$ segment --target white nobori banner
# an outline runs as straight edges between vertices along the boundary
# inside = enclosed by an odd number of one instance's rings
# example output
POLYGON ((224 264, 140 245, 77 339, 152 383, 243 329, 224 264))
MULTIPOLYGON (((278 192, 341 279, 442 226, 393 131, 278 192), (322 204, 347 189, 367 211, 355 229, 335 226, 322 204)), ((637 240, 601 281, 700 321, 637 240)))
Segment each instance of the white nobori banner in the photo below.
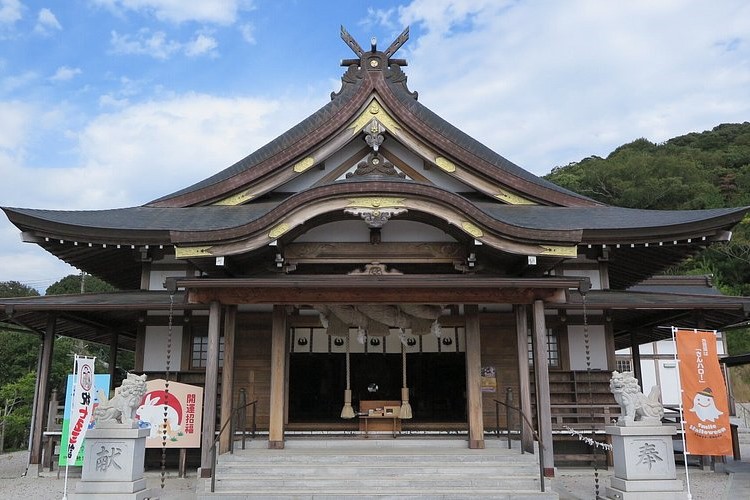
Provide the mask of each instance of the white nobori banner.
POLYGON ((69 438, 66 453, 70 461, 74 461, 82 444, 87 430, 92 419, 94 396, 93 392, 94 388, 94 376, 95 358, 91 357, 80 357, 76 355, 75 360, 73 397, 71 409, 69 438))

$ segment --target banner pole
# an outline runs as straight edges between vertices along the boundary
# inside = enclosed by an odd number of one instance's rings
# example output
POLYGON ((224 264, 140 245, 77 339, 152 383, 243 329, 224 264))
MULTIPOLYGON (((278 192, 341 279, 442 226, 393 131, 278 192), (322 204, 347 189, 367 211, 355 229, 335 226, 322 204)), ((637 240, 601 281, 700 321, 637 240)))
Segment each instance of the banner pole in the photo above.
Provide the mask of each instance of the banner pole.
POLYGON ((681 435, 683 448, 684 464, 686 477, 687 493, 687 500, 692 500, 692 496, 690 486, 688 460, 688 453, 686 441, 686 431, 685 427, 686 423, 684 416, 683 400, 682 395, 683 393, 680 370, 680 361, 678 357, 676 339, 676 327, 671 327, 675 363, 677 367, 677 379, 679 398, 679 402, 678 406, 679 410, 679 416, 682 429, 681 435))
MULTIPOLYGON (((64 488, 62 500, 67 500, 68 473, 69 471, 70 460, 66 458, 66 463, 64 479, 64 488)), ((72 394, 68 395, 72 399, 75 393, 75 389, 77 382, 76 378, 77 374, 78 355, 74 353, 74 366, 73 371, 74 377, 72 387, 72 394)), ((70 443, 70 429, 68 435, 68 441, 65 445, 65 448, 60 450, 61 454, 65 450, 67 450, 70 443)), ((63 444, 61 443, 61 449, 63 444)))

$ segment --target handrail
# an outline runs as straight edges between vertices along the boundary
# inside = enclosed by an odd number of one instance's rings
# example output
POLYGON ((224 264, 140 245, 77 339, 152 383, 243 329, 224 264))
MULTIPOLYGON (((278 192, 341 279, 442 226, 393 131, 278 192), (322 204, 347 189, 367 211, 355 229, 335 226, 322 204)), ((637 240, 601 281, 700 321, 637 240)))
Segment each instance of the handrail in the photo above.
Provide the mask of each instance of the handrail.
MULTIPOLYGON (((211 482, 211 492, 213 493, 215 489, 216 465, 216 447, 224 430, 229 423, 233 421, 234 418, 239 411, 243 410, 249 406, 254 405, 259 401, 257 399, 233 409, 230 413, 230 415, 221 427, 214 439, 210 450, 212 455, 211 482)), ((231 448, 234 437, 233 434, 230 438, 230 446, 231 448)))
MULTIPOLYGON (((541 437, 535 429, 532 423, 520 407, 516 407, 508 403, 494 399, 496 406, 496 414, 497 434, 499 437, 499 405, 504 405, 507 409, 506 420, 508 429, 509 443, 510 441, 510 410, 516 410, 521 418, 520 422, 520 433, 523 434, 523 422, 525 421, 532 434, 539 444, 539 460, 540 482, 541 492, 545 492, 544 469, 544 451, 546 447, 541 437)), ((512 402, 512 389, 507 387, 506 394, 506 398, 512 402)), ((525 451, 521 442, 521 453, 523 454, 525 451)))
POLYGON ((745 428, 750 426, 749 420, 750 416, 750 411, 745 406, 746 403, 739 402, 734 396, 730 394, 729 396, 734 405, 736 417, 743 419, 745 428), (739 409, 740 409, 742 414, 740 417, 739 413, 741 413, 735 410, 739 409))

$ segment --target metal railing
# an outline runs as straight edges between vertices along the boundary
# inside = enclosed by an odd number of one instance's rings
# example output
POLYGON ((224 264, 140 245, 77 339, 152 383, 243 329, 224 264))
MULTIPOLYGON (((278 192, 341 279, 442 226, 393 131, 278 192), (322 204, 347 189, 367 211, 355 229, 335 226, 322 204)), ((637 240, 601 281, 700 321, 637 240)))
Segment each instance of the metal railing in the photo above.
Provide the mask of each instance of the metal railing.
POLYGON ((735 410, 735 416, 740 419, 742 419, 745 427, 750 427, 750 410, 748 407, 750 404, 737 401, 735 397, 730 394, 729 396, 731 400, 735 410))
MULTIPOLYGON (((540 486, 541 492, 545 492, 544 461, 544 453, 546 446, 530 420, 520 407, 513 406, 513 392, 511 388, 506 388, 506 401, 504 402, 495 399, 496 411, 496 435, 500 438, 500 426, 499 422, 500 404, 506 408, 506 428, 509 450, 511 447, 511 431, 512 413, 517 412, 519 416, 519 436, 523 436, 524 430, 524 423, 528 426, 534 438, 539 444, 539 464, 540 486)), ((523 441, 522 439, 520 447, 522 455, 525 452, 523 441)))
POLYGON ((248 406, 253 406, 252 423, 252 437, 255 438, 256 426, 256 408, 257 400, 242 404, 242 401, 246 401, 246 394, 244 389, 241 389, 239 398, 238 406, 231 411, 230 415, 221 427, 212 444, 211 449, 211 486, 210 490, 212 494, 215 490, 216 466, 216 449, 222 434, 228 425, 230 425, 230 431, 229 452, 233 454, 234 448, 234 439, 237 427, 237 421, 241 421, 242 433, 242 449, 245 449, 246 427, 246 410, 248 406))

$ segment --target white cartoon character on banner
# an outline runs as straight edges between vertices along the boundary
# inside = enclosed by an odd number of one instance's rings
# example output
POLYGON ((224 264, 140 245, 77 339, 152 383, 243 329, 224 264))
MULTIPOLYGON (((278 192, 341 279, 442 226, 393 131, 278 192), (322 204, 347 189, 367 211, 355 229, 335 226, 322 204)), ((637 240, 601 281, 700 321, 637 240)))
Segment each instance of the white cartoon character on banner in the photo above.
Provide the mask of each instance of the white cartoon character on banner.
POLYGON ((179 401, 171 394, 168 398, 165 391, 151 391, 145 395, 143 402, 136 412, 137 417, 143 423, 150 425, 150 438, 154 438, 161 437, 166 425, 166 431, 168 438, 174 441, 177 436, 182 436, 182 429, 180 423, 182 419, 182 408, 179 401), (165 400, 169 400, 166 406, 166 424, 164 415, 165 409, 165 400))
POLYGON ((713 422, 724 413, 716 407, 713 393, 711 388, 706 388, 694 395, 693 406, 690 411, 695 413, 700 420, 705 422, 708 421, 713 422))

